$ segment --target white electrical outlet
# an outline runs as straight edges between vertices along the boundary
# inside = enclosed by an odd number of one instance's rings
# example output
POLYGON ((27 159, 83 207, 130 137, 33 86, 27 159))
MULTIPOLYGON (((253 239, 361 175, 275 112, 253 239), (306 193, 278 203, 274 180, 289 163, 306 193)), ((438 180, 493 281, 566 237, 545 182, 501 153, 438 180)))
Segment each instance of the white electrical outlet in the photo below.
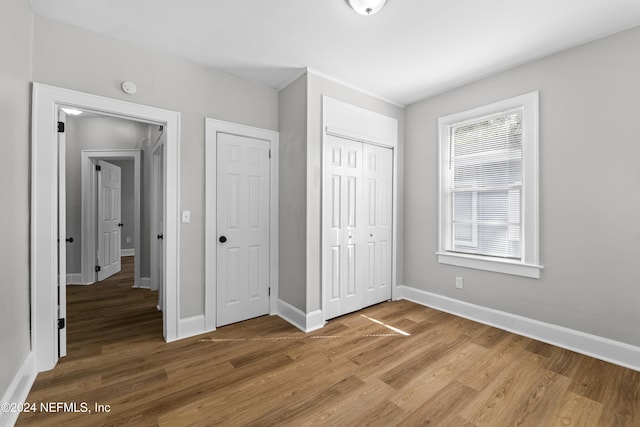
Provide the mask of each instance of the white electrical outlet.
POLYGON ((463 277, 456 277, 455 280, 455 287, 458 289, 463 289, 464 285, 464 281, 463 277))
POLYGON ((182 223, 190 223, 190 211, 186 211, 186 210, 182 212, 182 223))

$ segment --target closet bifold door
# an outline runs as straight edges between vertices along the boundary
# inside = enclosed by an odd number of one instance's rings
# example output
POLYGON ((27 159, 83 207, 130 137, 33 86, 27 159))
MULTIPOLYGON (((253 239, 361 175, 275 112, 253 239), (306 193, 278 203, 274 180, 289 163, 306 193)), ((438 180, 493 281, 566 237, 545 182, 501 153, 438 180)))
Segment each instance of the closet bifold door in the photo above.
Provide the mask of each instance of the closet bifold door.
POLYGON ((391 299, 392 267, 392 233, 393 149, 331 136, 326 137, 324 151, 325 160, 323 201, 323 294, 325 319, 330 319, 381 302, 391 299))
POLYGON ((362 202, 362 143, 330 136, 325 139, 324 153, 325 159, 323 207, 323 284, 325 320, 362 309, 365 283, 362 279, 362 263, 358 261, 364 248, 361 208, 362 202))
POLYGON ((363 273, 361 279, 364 283, 364 307, 391 299, 392 269, 392 233, 393 149, 363 143, 363 204, 361 221, 365 245, 361 251, 359 261, 362 265, 360 269, 363 273))

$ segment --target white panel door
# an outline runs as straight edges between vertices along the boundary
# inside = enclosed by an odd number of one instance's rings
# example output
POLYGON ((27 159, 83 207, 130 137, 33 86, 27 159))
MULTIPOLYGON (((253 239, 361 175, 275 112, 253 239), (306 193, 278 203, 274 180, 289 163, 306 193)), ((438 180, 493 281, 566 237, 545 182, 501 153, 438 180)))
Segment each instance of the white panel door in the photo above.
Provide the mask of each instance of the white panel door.
MULTIPOLYGON (((66 157, 65 153, 66 147, 66 141, 65 134, 63 129, 59 129, 58 136, 58 195, 57 199, 58 203, 58 287, 58 322, 65 322, 65 323, 58 323, 58 357, 64 357, 67 353, 66 326, 66 253, 67 249, 66 222, 66 157)), ((64 128, 66 121, 66 114, 61 110, 58 111, 58 122, 62 123, 61 127, 64 128)))
POLYGON ((97 281, 101 281, 121 271, 120 255, 121 250, 121 168, 103 161, 98 161, 98 217, 97 256, 99 269, 97 281))
POLYGON ((217 137, 217 229, 218 236, 217 251, 217 326, 222 326, 269 313, 270 215, 270 180, 269 141, 245 136, 234 135, 218 132, 217 137))
POLYGON ((365 287, 364 306, 368 306, 391 299, 392 267, 392 212, 393 150, 364 143, 363 148, 363 196, 364 200, 363 207, 366 248, 362 254, 365 287))
POLYGON ((363 307, 364 283, 361 279, 362 275, 362 265, 358 261, 363 249, 363 240, 361 223, 362 183, 362 144, 357 142, 330 136, 326 136, 324 152, 325 160, 323 210, 323 285, 324 301, 323 310, 327 319, 358 310, 363 307))
MULTIPOLYGON (((151 249, 151 282, 150 289, 153 291, 158 291, 158 300, 157 309, 164 312, 164 217, 165 205, 164 196, 165 192, 164 183, 164 141, 159 146, 152 148, 152 199, 151 204, 152 208, 151 219, 151 241, 150 245, 151 249)), ((166 337, 166 325, 163 325, 163 336, 166 337)))

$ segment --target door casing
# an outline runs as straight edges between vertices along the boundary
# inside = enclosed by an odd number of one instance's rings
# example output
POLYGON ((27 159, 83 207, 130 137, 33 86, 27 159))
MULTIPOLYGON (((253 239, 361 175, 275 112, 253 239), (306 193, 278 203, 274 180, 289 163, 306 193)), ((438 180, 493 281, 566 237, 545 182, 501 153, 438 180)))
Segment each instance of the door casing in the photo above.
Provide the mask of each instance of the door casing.
POLYGON ((278 132, 207 118, 205 122, 205 254, 205 331, 212 331, 216 329, 216 301, 217 279, 217 199, 216 195, 217 183, 217 133, 224 133, 261 139, 269 142, 271 150, 270 189, 270 280, 271 293, 269 300, 271 314, 277 314, 278 288, 278 238, 279 230, 278 226, 279 172, 279 136, 278 132))
POLYGON ((179 196, 179 157, 180 113, 38 83, 33 83, 32 112, 31 189, 31 264, 30 268, 31 302, 31 337, 36 371, 51 370, 58 362, 57 299, 57 276, 58 260, 57 247, 59 215, 57 211, 58 166, 57 151, 57 110, 64 106, 164 126, 167 135, 166 152, 166 179, 168 184, 166 188, 165 237, 166 252, 165 275, 167 305, 163 315, 167 333, 165 338, 168 342, 178 339, 179 303, 179 243, 180 239, 178 218, 179 196))

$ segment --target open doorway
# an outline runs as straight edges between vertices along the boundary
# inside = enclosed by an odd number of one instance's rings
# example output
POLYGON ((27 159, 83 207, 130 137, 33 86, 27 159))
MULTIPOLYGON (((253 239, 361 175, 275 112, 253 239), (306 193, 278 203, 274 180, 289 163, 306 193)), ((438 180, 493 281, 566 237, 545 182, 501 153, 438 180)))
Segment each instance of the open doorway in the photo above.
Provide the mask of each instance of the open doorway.
MULTIPOLYGON (((163 163, 152 165, 153 149, 164 137, 164 126, 135 121, 128 118, 108 116, 90 111, 61 107, 59 118, 64 125, 59 129, 59 144, 64 137, 64 154, 64 165, 59 168, 65 175, 65 192, 59 192, 59 203, 66 203, 66 300, 68 308, 65 327, 73 331, 75 321, 90 322, 93 315, 106 321, 105 307, 117 304, 119 312, 131 316, 135 314, 128 311, 127 305, 135 305, 142 310, 161 308, 158 292, 162 287, 160 282, 152 280, 151 263, 157 264, 157 259, 151 260, 151 247, 157 244, 152 238, 152 214, 163 206, 151 206, 154 187, 152 169, 164 167, 163 163), (140 297, 134 296, 154 292, 158 304, 139 306, 140 297), (73 285, 90 286, 84 290, 72 289, 73 285), (91 312, 85 312, 82 306, 91 303, 91 312), (110 292, 109 287, 116 287, 120 292, 110 292), (97 287, 108 279, 112 279, 104 286, 97 287), (126 291, 127 287, 140 289, 126 291)), ((75 345, 82 335, 69 332, 67 336, 70 352, 75 345)), ((100 336, 117 336, 121 323, 111 322, 111 332, 100 336)), ((159 271, 163 268, 161 259, 160 264, 153 267, 159 271)), ((67 353, 61 348, 58 355, 63 357, 67 353)), ((146 295, 143 299, 147 301, 154 297, 146 295)), ((157 318, 160 331, 161 319, 157 318)))
POLYGON ((66 348, 66 233, 66 210, 64 183, 65 160, 63 155, 65 144, 64 132, 58 132, 66 126, 59 123, 58 112, 64 107, 90 112, 95 114, 134 121, 163 127, 166 140, 164 145, 163 168, 164 191, 163 198, 163 246, 162 285, 164 298, 163 325, 166 341, 172 341, 178 338, 178 278, 179 264, 178 249, 179 245, 178 210, 178 180, 179 113, 40 84, 34 84, 33 93, 32 178, 32 227, 31 250, 32 318, 32 342, 38 371, 52 369, 58 361, 61 348, 66 348))

